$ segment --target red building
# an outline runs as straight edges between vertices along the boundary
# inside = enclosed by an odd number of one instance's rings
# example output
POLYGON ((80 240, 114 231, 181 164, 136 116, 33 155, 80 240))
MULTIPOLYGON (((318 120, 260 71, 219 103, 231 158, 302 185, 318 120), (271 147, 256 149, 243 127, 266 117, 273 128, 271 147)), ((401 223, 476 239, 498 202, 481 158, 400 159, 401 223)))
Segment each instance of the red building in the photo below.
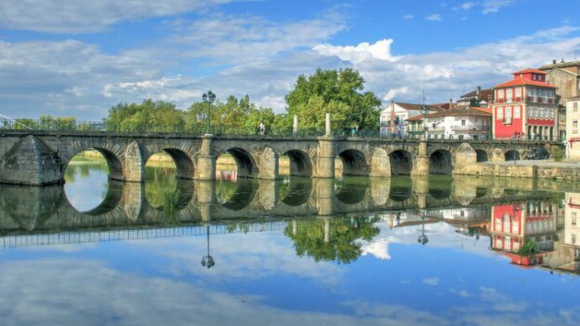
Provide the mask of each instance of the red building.
POLYGON ((495 139, 504 139, 518 136, 522 139, 555 140, 558 134, 558 106, 556 102, 556 87, 546 82, 546 73, 536 69, 527 69, 514 72, 512 80, 495 86, 493 100, 491 106, 493 114, 492 128, 495 139))

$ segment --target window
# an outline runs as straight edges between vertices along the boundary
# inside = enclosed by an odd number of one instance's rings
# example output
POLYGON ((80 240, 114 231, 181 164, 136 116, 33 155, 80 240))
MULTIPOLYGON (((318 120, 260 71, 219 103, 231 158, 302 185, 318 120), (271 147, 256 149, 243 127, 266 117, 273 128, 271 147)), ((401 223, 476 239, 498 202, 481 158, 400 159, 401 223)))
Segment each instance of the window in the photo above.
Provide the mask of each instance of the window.
POLYGON ((578 131, 578 122, 577 120, 573 120, 572 123, 572 133, 577 133, 578 131))
POLYGON ((511 89, 507 89, 506 92, 506 102, 510 103, 511 101, 512 103, 513 97, 513 90, 511 89))
POLYGON ((514 106, 513 111, 513 118, 515 119, 519 119, 521 118, 520 111, 521 113, 520 109, 520 106, 514 106))
POLYGON ((466 125, 466 121, 465 120, 461 120, 461 125, 464 126, 466 125))
POLYGON ((505 116, 504 123, 509 124, 512 122, 512 107, 509 106, 505 108, 505 116))
POLYGON ((499 120, 503 120, 503 109, 502 107, 498 107, 497 110, 497 119, 499 120))
POLYGON ((572 106, 573 110, 573 112, 577 112, 578 108, 578 102, 573 102, 572 106))

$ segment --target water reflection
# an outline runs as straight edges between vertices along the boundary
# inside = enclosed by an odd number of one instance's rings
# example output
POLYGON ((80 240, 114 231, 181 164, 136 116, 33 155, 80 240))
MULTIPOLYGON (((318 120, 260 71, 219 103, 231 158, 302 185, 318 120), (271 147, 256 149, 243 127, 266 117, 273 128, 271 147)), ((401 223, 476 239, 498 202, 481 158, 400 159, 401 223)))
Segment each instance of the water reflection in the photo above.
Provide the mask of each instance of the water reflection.
MULTIPOLYGON (((346 178, 337 180, 300 178, 293 178, 277 181, 245 179, 198 182, 173 178, 171 173, 148 173, 154 181, 143 184, 108 181, 102 190, 94 191, 96 197, 102 197, 101 204, 89 210, 79 211, 69 201, 75 197, 72 188, 66 190, 61 186, 41 187, 0 186, 0 228, 4 234, 46 233, 56 230, 89 230, 182 226, 212 223, 236 225, 232 229, 244 229, 245 225, 265 218, 282 220, 293 219, 284 232, 294 243, 297 255, 312 257, 315 261, 329 260, 339 263, 350 263, 361 255, 361 241, 370 241, 378 233, 377 222, 383 222, 391 229, 414 225, 421 225, 421 234, 417 241, 425 246, 429 240, 424 225, 444 221, 454 227, 458 233, 476 237, 489 236, 492 249, 510 257, 514 263, 525 266, 546 264, 553 268, 578 269, 578 263, 566 267, 560 260, 551 258, 558 239, 565 238, 572 247, 576 244, 576 211, 580 204, 574 193, 567 193, 564 206, 564 194, 536 189, 535 184, 519 180, 517 187, 507 187, 503 180, 438 176, 434 178, 346 178), (566 209, 570 210, 566 234, 558 234, 565 226, 566 209)), ((566 264, 579 259, 578 249, 572 249, 572 259, 566 260, 566 264)), ((204 260, 209 267, 213 266, 209 251, 204 260)), ((69 187, 79 180, 77 176, 67 183, 69 187)), ((80 178, 91 175, 85 171, 80 178)))
POLYGON ((18 302, 28 308, 2 314, 2 320, 10 325, 27 324, 94 325, 143 324, 268 325, 275 319, 282 325, 302 325, 306 319, 315 324, 357 325, 403 324, 440 325, 501 324, 545 324, 574 325, 579 321, 574 312, 580 298, 576 287, 579 255, 577 218, 580 208, 580 191, 553 191, 566 186, 558 183, 484 178, 347 178, 339 180, 291 179, 277 181, 253 180, 194 182, 176 179, 161 181, 172 174, 157 173, 157 180, 141 184, 95 181, 92 196, 100 198, 97 205, 83 210, 74 188, 78 181, 91 177, 92 172, 68 181, 64 187, 28 187, 0 186, 0 240, 2 300, 18 302), (36 317, 22 311, 42 311, 48 307, 60 313, 36 317))

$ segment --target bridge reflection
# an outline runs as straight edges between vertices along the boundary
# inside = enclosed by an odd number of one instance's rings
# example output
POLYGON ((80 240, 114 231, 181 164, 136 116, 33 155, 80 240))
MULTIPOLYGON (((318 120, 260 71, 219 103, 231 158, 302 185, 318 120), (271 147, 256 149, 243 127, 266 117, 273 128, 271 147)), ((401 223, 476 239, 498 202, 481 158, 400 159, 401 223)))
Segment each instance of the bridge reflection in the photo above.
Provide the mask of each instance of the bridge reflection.
POLYGON ((259 219, 267 216, 273 218, 331 216, 341 214, 410 210, 435 211, 444 208, 479 206, 535 198, 550 198, 550 193, 536 190, 534 180, 511 180, 508 185, 505 179, 479 178, 474 177, 445 179, 431 177, 371 178, 360 178, 330 179, 292 178, 282 181, 241 179, 224 191, 219 183, 211 181, 204 182, 179 180, 176 186, 178 198, 173 204, 172 216, 168 219, 168 212, 163 206, 155 207, 149 204, 145 195, 144 183, 110 182, 104 199, 99 206, 88 211, 80 212, 71 205, 62 186, 31 187, 0 185, 0 230, 5 234, 33 231, 42 232, 110 227, 131 227, 174 224, 185 225, 203 222, 215 222, 259 219))

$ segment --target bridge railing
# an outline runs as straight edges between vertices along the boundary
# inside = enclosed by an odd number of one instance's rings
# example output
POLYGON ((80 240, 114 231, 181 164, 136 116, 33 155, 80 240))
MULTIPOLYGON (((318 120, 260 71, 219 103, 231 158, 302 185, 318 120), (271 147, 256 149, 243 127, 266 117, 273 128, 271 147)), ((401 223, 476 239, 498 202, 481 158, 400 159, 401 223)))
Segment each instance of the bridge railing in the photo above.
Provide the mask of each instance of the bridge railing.
MULTIPOLYGON (((0 130, 13 131, 54 131, 86 133, 91 132, 124 133, 132 134, 147 133, 164 133, 194 135, 203 135, 208 133, 207 125, 203 123, 198 123, 191 125, 164 125, 120 124, 108 124, 103 121, 77 121, 73 118, 55 119, 0 119, 0 130)), ((256 128, 234 128, 217 124, 209 127, 209 133, 216 135, 238 136, 295 137, 315 137, 326 135, 324 128, 301 128, 296 132, 289 128, 282 129, 272 128, 267 128, 263 134, 256 128)), ((350 128, 334 128, 331 135, 337 137, 368 138, 383 139, 387 141, 395 141, 416 140, 424 137, 423 133, 392 133, 379 130, 354 130, 350 128)), ((496 139, 482 140, 441 139, 440 141, 497 142, 525 143, 530 142, 547 142, 556 143, 564 141, 558 137, 551 139, 546 135, 538 135, 533 138, 529 135, 508 134, 496 136, 496 139)), ((439 141, 430 136, 430 141, 439 141)))

